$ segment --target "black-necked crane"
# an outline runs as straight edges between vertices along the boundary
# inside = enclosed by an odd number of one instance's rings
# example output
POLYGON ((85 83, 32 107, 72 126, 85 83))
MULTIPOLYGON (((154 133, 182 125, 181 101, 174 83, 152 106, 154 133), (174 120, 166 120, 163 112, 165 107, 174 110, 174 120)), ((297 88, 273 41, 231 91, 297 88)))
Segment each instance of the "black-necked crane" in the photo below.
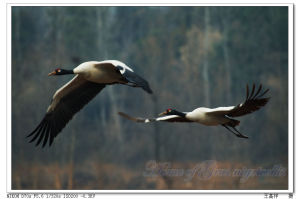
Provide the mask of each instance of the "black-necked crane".
POLYGON ((209 108, 201 107, 194 110, 190 112, 182 112, 172 109, 168 109, 164 112, 158 115, 161 117, 153 118, 136 118, 122 112, 119 112, 120 115, 132 121, 145 123, 162 121, 160 122, 194 122, 202 124, 208 126, 216 126, 221 125, 238 137, 243 138, 248 138, 247 136, 242 134, 235 127, 241 122, 238 120, 232 118, 235 117, 239 117, 253 112, 257 110, 266 105, 270 98, 262 98, 267 93, 269 89, 262 92, 262 86, 261 84, 256 92, 254 83, 250 96, 249 93, 249 88, 247 84, 246 91, 246 100, 242 103, 235 106, 224 107, 212 108, 214 109, 209 108))
POLYGON ((36 146, 37 146, 43 141, 42 148, 46 145, 49 139, 49 147, 53 142, 54 138, 58 135, 75 114, 97 95, 106 85, 117 84, 122 84, 134 87, 140 87, 151 94, 152 92, 147 81, 142 78, 138 75, 130 68, 122 62, 115 60, 100 61, 102 62, 94 61, 84 62, 72 70, 67 70, 59 68, 48 74, 49 76, 56 75, 60 75, 75 74, 75 77, 59 89, 56 91, 43 119, 33 132, 26 137, 32 137, 31 142, 37 139, 36 146))

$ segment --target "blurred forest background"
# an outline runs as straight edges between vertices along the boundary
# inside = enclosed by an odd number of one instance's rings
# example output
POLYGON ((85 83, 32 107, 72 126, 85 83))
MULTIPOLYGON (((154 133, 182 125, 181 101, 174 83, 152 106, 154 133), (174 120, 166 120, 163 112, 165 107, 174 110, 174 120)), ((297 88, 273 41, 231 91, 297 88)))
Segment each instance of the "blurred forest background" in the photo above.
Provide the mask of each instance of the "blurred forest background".
POLYGON ((288 189, 288 171, 284 177, 251 177, 247 182, 241 182, 239 177, 214 177, 208 180, 201 180, 194 178, 190 181, 185 181, 183 177, 158 176, 148 177, 144 175, 146 164, 153 159, 158 163, 168 162, 172 168, 192 169, 196 165, 207 160, 216 160, 218 168, 260 168, 271 169, 276 164, 288 169, 288 7, 78 7, 14 7, 12 9, 12 189, 192 189, 288 189), (72 78, 71 76, 48 77, 47 74, 57 67, 70 69, 85 61, 115 59, 124 62, 149 82, 154 94, 150 95, 142 90, 120 85, 108 86, 91 102, 72 119, 60 135, 56 138, 52 147, 37 148, 25 138, 41 121, 55 91, 72 78), (269 103, 262 110, 241 118, 240 131, 248 135, 251 139, 239 139, 222 127, 207 127, 197 124, 137 124, 119 117, 118 111, 123 111, 135 116, 146 117, 153 117, 167 108, 175 108, 181 111, 189 111, 202 106, 211 107, 235 105, 245 100, 246 84, 262 83, 265 88, 270 88, 268 95, 272 97, 269 103))

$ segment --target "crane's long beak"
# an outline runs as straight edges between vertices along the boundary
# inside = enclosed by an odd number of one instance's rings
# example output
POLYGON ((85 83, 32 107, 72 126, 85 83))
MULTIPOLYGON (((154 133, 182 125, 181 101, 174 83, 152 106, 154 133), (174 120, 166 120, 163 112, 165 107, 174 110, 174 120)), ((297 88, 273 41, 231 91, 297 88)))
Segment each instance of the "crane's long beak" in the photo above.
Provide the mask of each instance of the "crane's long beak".
POLYGON ((56 71, 54 71, 50 73, 49 72, 48 76, 51 76, 56 74, 56 71))
POLYGON ((159 116, 162 116, 167 114, 167 111, 160 113, 159 116))

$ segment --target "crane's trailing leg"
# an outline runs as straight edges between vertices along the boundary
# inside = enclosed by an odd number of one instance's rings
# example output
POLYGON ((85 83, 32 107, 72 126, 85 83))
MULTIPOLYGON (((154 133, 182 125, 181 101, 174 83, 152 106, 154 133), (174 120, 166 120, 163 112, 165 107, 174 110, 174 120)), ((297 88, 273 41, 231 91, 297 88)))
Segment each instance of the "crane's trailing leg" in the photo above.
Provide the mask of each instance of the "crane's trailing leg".
POLYGON ((232 127, 236 132, 232 131, 227 125, 223 124, 221 125, 223 126, 232 133, 236 136, 242 138, 248 138, 248 137, 240 133, 236 128, 232 127))
POLYGON ((224 124, 221 125, 223 126, 232 133, 237 136, 238 136, 238 134, 234 132, 230 129, 228 128, 229 127, 224 124))
POLYGON ((235 127, 231 127, 239 134, 236 136, 243 138, 250 138, 248 136, 244 135, 238 131, 235 127))

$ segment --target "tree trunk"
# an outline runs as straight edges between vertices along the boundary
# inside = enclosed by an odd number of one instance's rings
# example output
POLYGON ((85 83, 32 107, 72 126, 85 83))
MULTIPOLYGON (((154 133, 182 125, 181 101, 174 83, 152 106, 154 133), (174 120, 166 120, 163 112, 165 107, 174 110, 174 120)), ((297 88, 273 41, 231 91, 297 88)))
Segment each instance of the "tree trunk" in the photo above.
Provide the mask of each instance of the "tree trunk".
MULTIPOLYGON (((157 123, 155 123, 153 124, 154 128, 154 153, 155 157, 154 155, 156 161, 159 162, 161 158, 160 155, 160 129, 157 123)), ((152 96, 152 100, 154 105, 154 113, 158 113, 157 99, 156 96, 152 96)))
MULTIPOLYGON (((111 103, 110 110, 111 108, 111 118, 113 121, 114 127, 113 131, 115 135, 115 136, 120 143, 122 143, 122 131, 120 119, 119 114, 118 116, 117 112, 118 114, 117 103, 118 105, 115 92, 113 87, 108 85, 106 89, 108 90, 109 99, 111 103)), ((119 145, 120 147, 122 146, 120 145, 119 145)))
POLYGON ((210 105, 210 88, 209 67, 209 63, 208 56, 210 41, 209 37, 210 29, 210 18, 209 7, 205 7, 205 25, 204 44, 204 60, 202 73, 204 82, 204 93, 205 105, 209 107, 210 105))
POLYGON ((228 46, 228 22, 226 16, 223 16, 221 22, 222 22, 223 30, 223 36, 224 38, 222 47, 223 47, 224 56, 224 60, 225 78, 225 84, 227 88, 224 95, 226 99, 225 99, 228 104, 231 102, 231 73, 230 58, 228 46))

